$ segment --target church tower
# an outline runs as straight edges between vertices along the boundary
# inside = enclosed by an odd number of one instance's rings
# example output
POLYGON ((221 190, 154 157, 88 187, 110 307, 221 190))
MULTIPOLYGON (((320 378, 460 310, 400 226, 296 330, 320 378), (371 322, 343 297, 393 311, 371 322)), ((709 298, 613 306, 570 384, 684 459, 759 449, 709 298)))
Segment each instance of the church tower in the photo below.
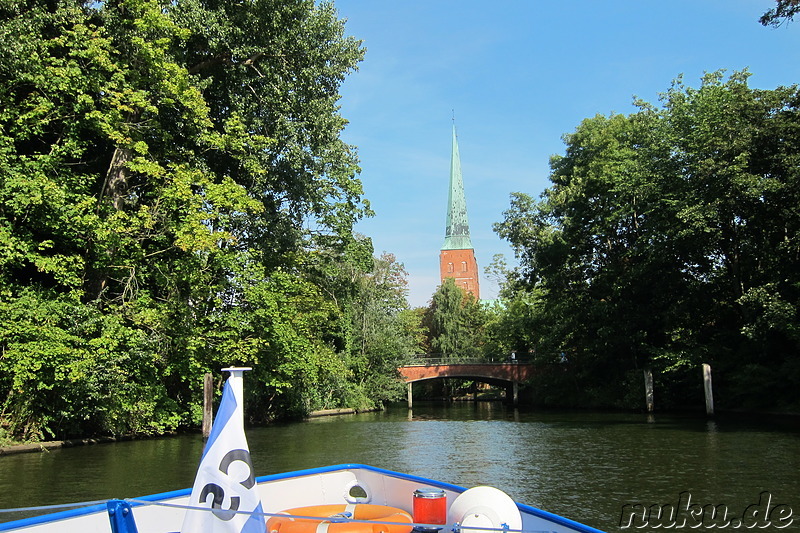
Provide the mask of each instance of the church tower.
POLYGON ((470 236, 467 212, 455 126, 453 126, 453 132, 448 203, 445 240, 440 252, 440 275, 442 282, 446 277, 454 278, 456 285, 480 299, 478 267, 470 236))

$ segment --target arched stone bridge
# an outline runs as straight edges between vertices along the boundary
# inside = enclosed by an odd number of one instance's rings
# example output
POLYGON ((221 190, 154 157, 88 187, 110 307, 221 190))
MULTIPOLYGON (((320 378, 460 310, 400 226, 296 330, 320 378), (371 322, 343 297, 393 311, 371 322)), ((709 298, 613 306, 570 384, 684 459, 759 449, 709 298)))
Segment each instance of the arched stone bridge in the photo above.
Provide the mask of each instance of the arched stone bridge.
POLYGON ((507 397, 516 406, 518 399, 518 385, 532 376, 535 370, 531 363, 514 361, 498 362, 477 362, 473 361, 452 363, 440 360, 421 360, 420 362, 399 367, 398 370, 408 386, 408 406, 412 408, 412 383, 419 381, 443 378, 456 378, 469 379, 506 387, 507 391, 507 397))

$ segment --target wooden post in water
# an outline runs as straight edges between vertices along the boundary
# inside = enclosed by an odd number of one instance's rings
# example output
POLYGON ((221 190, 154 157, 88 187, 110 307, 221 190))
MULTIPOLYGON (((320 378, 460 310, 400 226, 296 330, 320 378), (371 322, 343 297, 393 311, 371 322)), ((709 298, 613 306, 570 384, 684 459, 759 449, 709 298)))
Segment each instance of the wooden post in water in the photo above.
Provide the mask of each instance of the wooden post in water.
POLYGON ((412 409, 413 405, 412 394, 412 383, 410 382, 408 383, 407 384, 407 393, 408 409, 412 409))
POLYGON ((652 370, 649 368, 643 370, 644 375, 646 398, 647 412, 652 413, 654 410, 654 400, 653 383, 653 379, 652 370))
POLYGON ((203 409, 203 415, 202 428, 203 440, 205 441, 209 438, 212 426, 213 412, 213 377, 211 373, 206 373, 204 377, 203 398, 204 398, 203 409))
POLYGON ((713 395, 712 384, 711 365, 704 363, 703 366, 703 373, 705 397, 706 408, 706 412, 708 416, 713 416, 714 412, 713 395))

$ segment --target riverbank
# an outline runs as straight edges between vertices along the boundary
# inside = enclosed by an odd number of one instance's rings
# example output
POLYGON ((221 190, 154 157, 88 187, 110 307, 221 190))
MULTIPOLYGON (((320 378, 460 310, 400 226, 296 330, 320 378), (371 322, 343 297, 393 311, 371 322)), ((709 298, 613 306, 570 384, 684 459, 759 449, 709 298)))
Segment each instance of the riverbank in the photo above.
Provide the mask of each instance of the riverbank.
MULTIPOLYGON (((24 453, 43 452, 62 448, 91 445, 105 443, 109 443, 143 439, 164 437, 170 435, 159 435, 152 437, 123 436, 117 437, 102 437, 39 442, 31 443, 9 444, 0 447, 0 456, 24 453)), ((356 414, 364 412, 380 411, 380 408, 370 409, 339 408, 314 411, 308 414, 306 418, 316 418, 330 416, 356 414)))
POLYGON ((81 446, 105 443, 134 440, 136 437, 128 436, 130 437, 104 437, 77 439, 72 439, 57 441, 46 441, 33 443, 19 444, 13 444, 0 447, 0 456, 24 453, 43 452, 61 448, 81 446))
MULTIPOLYGON (((0 447, 0 456, 11 455, 23 453, 44 452, 62 448, 92 445, 97 444, 149 439, 173 436, 173 434, 150 436, 139 436, 101 437, 38 442, 33 443, 9 444, 0 447)), ((783 412, 736 410, 720 411, 708 419, 737 420, 752 420, 769 421, 784 429, 797 430, 800 426, 800 413, 792 412, 783 412)), ((348 415, 385 410, 380 408, 368 409, 338 408, 310 412, 305 419, 310 419, 331 416, 348 415)), ((656 415, 680 417, 688 415, 694 417, 704 416, 698 412, 674 411, 660 412, 656 415)), ((613 412, 631 412, 623 410, 615 410, 568 409, 567 411, 608 413, 613 412)), ((562 409, 546 409, 543 411, 558 412, 562 409)), ((495 397, 480 401, 496 401, 495 397)))

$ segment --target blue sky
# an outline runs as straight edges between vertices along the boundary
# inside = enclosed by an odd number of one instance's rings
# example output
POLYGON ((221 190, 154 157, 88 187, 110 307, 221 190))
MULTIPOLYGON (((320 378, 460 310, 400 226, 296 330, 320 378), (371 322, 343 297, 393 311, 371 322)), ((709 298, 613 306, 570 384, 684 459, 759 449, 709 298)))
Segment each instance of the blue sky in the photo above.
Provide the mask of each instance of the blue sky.
MULTIPOLYGON (((512 250, 492 231, 492 224, 502 220, 512 192, 523 192, 538 197, 549 185, 549 157, 564 152, 562 135, 573 131, 582 119, 598 114, 631 113, 634 96, 653 103, 681 73, 686 84, 696 87, 705 71, 750 69, 750 86, 767 89, 800 83, 800 20, 775 29, 761 26, 757 18, 775 4, 773 0, 547 0, 396 0, 335 0, 341 18, 347 19, 346 33, 364 41, 366 59, 342 86, 341 114, 350 121, 343 138, 358 147, 366 196, 377 215, 358 224, 357 231, 372 237, 376 253, 393 252, 409 273, 409 302, 413 307, 426 305, 439 284, 438 255, 444 239, 452 120, 455 115, 472 239, 481 272, 498 253, 515 265, 512 250)), ((481 297, 495 298, 497 285, 482 276, 481 297)))

